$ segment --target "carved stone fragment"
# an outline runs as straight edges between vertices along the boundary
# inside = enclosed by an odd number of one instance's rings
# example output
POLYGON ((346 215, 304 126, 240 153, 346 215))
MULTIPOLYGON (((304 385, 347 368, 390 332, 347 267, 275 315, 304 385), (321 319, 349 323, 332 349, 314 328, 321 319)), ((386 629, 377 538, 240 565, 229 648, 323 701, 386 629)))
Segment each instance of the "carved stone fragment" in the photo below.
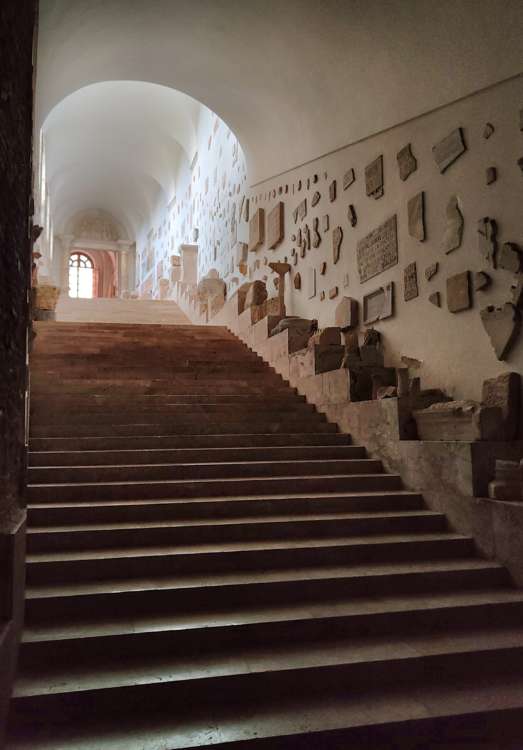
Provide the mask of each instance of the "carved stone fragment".
POLYGON ((327 268, 327 262, 323 261, 320 267, 320 273, 321 275, 325 275, 327 268))
POLYGON ((429 302, 434 305, 438 307, 441 307, 441 297, 440 292, 437 291, 429 295, 429 302))
POLYGON ((355 172, 353 168, 351 168, 345 172, 343 176, 343 190, 347 189, 354 183, 355 179, 355 172))
POLYGON ((314 248, 318 248, 321 243, 321 236, 319 232, 319 218, 315 217, 313 221, 312 246, 314 248))
POLYGON ((424 202, 424 192, 422 191, 408 201, 408 219, 409 235, 421 241, 425 241, 425 235, 424 202))
POLYGON ((329 188, 329 196, 330 202, 332 202, 336 200, 337 194, 337 185, 336 180, 334 180, 330 183, 329 188))
POLYGON ((297 265, 299 257, 297 253, 295 252, 293 256, 293 265, 297 265))
POLYGON ((486 168, 486 184, 489 185, 493 183, 497 180, 497 171, 496 167, 492 166, 486 168))
POLYGON ((409 301, 418 297, 419 293, 418 289, 417 272, 416 262, 412 262, 405 267, 404 272, 404 300, 409 301))
POLYGON ((353 328, 357 327, 359 320, 359 305, 358 301, 352 298, 344 296, 336 307, 335 314, 335 320, 336 326, 340 328, 343 333, 353 328))
POLYGON ((313 207, 317 205, 319 202, 321 198, 321 194, 317 191, 313 194, 311 201, 311 204, 313 207))
POLYGON ((307 223, 304 228, 303 236, 306 249, 306 250, 310 250, 311 248, 311 235, 309 227, 307 223))
POLYGON ((265 213, 263 208, 258 208, 254 215, 249 222, 249 251, 256 251, 263 243, 265 239, 265 213))
POLYGON ((315 298, 316 294, 316 269, 312 267, 308 268, 307 285, 307 294, 309 299, 315 298))
POLYGON ((427 267, 424 272, 426 280, 429 281, 435 276, 439 269, 439 264, 440 263, 436 262, 427 267))
POLYGON ((268 240, 268 248, 273 249, 284 239, 284 204, 280 200, 268 214, 267 228, 268 240))
POLYGON ((295 274, 293 284, 294 282, 294 288, 298 290, 301 290, 301 276, 299 272, 295 274))
POLYGON ((353 204, 349 204, 348 209, 348 220, 352 227, 355 227, 357 224, 357 217, 354 205, 353 204))
POLYGON ((503 439, 507 441, 515 440, 518 435, 519 425, 520 409, 521 375, 515 372, 507 372, 493 378, 485 380, 483 384, 482 395, 482 404, 489 407, 498 407, 502 410, 504 432, 503 439))
POLYGON ((339 261, 342 241, 343 237, 343 229, 339 226, 334 228, 332 235, 333 263, 335 264, 339 261))
POLYGON ((323 289, 320 293, 320 301, 322 301, 324 300, 326 295, 325 296, 325 292, 323 289))
POLYGON ((498 259, 498 266, 503 269, 515 273, 520 273, 522 270, 522 254, 518 246, 515 243, 507 242, 501 246, 498 259))
POLYGON ((463 137, 463 133, 461 128, 457 128, 432 148, 434 158, 441 173, 444 173, 450 165, 454 163, 466 150, 466 146, 463 137))
POLYGON ((452 276, 447 279, 447 305, 450 312, 455 313, 469 309, 472 303, 470 291, 470 271, 466 271, 452 276))
POLYGON ((513 304, 518 308, 523 308, 523 274, 518 274, 513 277, 511 284, 511 299, 513 304))
POLYGON ((474 273, 474 291, 482 291, 489 287, 491 283, 491 277, 485 272, 482 271, 474 273))
POLYGON ((512 303, 508 302, 503 305, 498 307, 491 305, 481 310, 480 314, 483 325, 490 339, 498 360, 504 360, 508 354, 516 339, 519 333, 521 325, 521 313, 512 303))
POLYGON ((372 323, 391 317, 393 313, 393 295, 394 289, 393 282, 390 282, 386 285, 379 288, 363 297, 363 321, 365 325, 372 323))
POLYGON ((461 246, 463 234, 463 227, 464 223, 459 200, 457 196, 452 196, 449 200, 446 210, 446 227, 442 243, 443 251, 447 254, 457 249, 461 246))
POLYGON ((305 197, 298 205, 295 210, 295 224, 299 220, 303 220, 307 214, 307 200, 305 197))
POLYGON ((333 299, 337 297, 339 292, 338 286, 333 286, 329 291, 329 299, 333 299))
POLYGON ((396 214, 359 241, 357 245, 357 259, 360 282, 363 283, 398 263, 397 224, 396 214))
POLYGON ((330 225, 329 219, 329 215, 324 215, 322 218, 322 230, 325 234, 329 229, 329 223, 330 225))
POLYGON ((486 407, 472 401, 452 401, 436 403, 424 410, 417 410, 413 412, 417 427, 418 435, 421 440, 452 441, 500 440, 502 433, 502 417, 500 408, 486 407))
POLYGON ((347 273, 345 273, 343 277, 343 284, 344 288, 347 288, 349 285, 349 274, 347 273))
POLYGON ((366 192, 367 196, 377 199, 383 196, 384 192, 383 173, 383 158, 381 154, 380 156, 368 165, 365 169, 366 192))
POLYGON ((484 127, 483 134, 483 138, 485 139, 489 139, 494 132, 494 126, 489 122, 487 122, 484 127))
POLYGON ((494 268, 496 268, 497 236, 497 226, 496 222, 488 217, 484 217, 478 221, 478 236, 479 250, 482 258, 490 264, 494 268))
POLYGON ((257 280, 251 283, 245 296, 244 310, 254 305, 261 305, 267 298, 267 290, 265 285, 261 280, 257 280))
POLYGON ((397 153, 397 159, 401 181, 405 181, 417 168, 417 161, 412 152, 410 142, 397 153))

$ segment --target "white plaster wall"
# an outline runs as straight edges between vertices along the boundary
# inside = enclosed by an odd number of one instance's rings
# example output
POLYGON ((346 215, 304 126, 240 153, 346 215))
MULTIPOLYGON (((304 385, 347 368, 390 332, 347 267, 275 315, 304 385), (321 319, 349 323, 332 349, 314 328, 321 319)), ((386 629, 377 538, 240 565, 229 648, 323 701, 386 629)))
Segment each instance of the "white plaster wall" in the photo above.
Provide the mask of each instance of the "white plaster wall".
MULTIPOLYGON (((318 319, 321 326, 334 325, 334 309, 344 294, 362 301, 363 295, 390 281, 395 281, 395 317, 375 325, 383 334, 387 365, 399 365, 402 354, 423 361, 420 373, 424 387, 443 387, 455 398, 480 398, 483 379, 510 369, 523 372, 523 331, 505 363, 497 360, 479 316, 480 307, 509 300, 511 274, 502 270, 492 271, 493 283, 489 291, 473 293, 473 309, 455 314, 447 312, 446 277, 465 270, 488 270, 478 251, 477 220, 486 215, 498 221, 498 242, 515 241, 523 247, 523 174, 516 162, 523 154, 523 134, 519 128, 519 111, 523 105, 523 77, 519 77, 368 139, 255 187, 250 212, 261 206, 268 212, 279 199, 285 202, 285 241, 273 252, 264 247, 249 255, 250 279, 272 276, 264 262, 291 257, 291 235, 297 231, 291 212, 305 196, 309 205, 306 221, 311 225, 313 216, 329 215, 331 229, 340 224, 344 233, 340 262, 332 264, 331 232, 324 236, 319 249, 313 249, 292 268, 291 279, 297 271, 303 276, 301 292, 287 282, 286 300, 288 313, 318 319), (356 242, 396 212, 398 219, 399 265, 360 285, 356 262, 356 242), (447 256, 441 248, 447 201, 452 194, 460 196, 465 223, 462 247, 447 256), (468 151, 443 174, 439 173, 431 152, 432 146, 459 125, 463 128, 468 151), (423 189, 425 193, 427 240, 420 243, 408 235, 407 200, 423 189), (385 195, 378 201, 365 195, 364 167, 382 153, 384 158, 385 195), (418 161, 418 169, 403 183, 400 178, 395 154, 409 142, 418 161), (419 297, 406 303, 403 299, 403 268, 412 261, 417 261, 419 297), (307 293, 307 271, 312 265, 317 268, 317 296, 309 301, 307 293), (342 174, 352 166, 356 171, 356 181, 345 193, 342 188, 342 174), (337 299, 320 301, 319 292, 338 285, 340 293, 337 299), (498 181, 487 187, 484 170, 492 165, 498 168, 498 181), (430 282, 425 281, 424 268, 437 260, 441 268, 430 282), (355 205, 358 218, 357 227, 352 229, 347 218, 348 203, 355 205), (336 178, 339 195, 333 204, 328 201, 328 184, 336 178), (442 292, 443 308, 436 308, 427 300, 430 292, 442 292), (487 141, 481 136, 486 121, 493 123, 496 132, 487 141), (310 199, 317 188, 322 194, 319 204, 311 210, 310 199), (318 274, 323 260, 328 264, 326 276, 318 274), (343 288, 343 276, 349 274, 349 287, 343 288), (304 190, 296 191, 299 178, 304 182, 304 190), (312 185, 313 174, 319 174, 319 184, 312 185), (288 186, 288 195, 278 193, 288 186), (312 179, 309 191, 306 187, 307 179, 312 179)), ((276 294, 274 287, 269 283, 270 294, 276 294)))

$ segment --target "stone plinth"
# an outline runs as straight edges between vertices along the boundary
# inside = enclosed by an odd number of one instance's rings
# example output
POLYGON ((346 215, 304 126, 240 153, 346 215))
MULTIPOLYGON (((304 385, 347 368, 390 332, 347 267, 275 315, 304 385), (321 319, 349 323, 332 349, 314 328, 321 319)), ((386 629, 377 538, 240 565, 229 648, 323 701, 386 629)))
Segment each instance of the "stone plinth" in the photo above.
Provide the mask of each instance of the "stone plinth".
POLYGON ((499 440, 503 438, 503 417, 501 409, 497 407, 484 407, 474 402, 464 401, 453 401, 455 402, 437 403, 424 410, 417 410, 413 412, 420 440, 441 440, 445 441, 462 440, 468 441, 499 440))

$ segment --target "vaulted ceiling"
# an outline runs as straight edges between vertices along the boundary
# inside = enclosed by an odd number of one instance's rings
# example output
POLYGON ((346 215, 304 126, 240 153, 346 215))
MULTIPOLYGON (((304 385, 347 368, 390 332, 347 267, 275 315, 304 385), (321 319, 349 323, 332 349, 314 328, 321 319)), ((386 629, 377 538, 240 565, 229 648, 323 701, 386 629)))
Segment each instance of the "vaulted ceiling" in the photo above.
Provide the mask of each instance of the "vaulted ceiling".
POLYGON ((165 167, 181 148, 189 155, 194 144, 190 137, 196 104, 176 93, 174 125, 164 88, 150 95, 131 82, 118 94, 122 81, 150 83, 184 92, 216 112, 238 136, 246 155, 250 182, 256 182, 523 71, 523 3, 519 0, 278 0, 41 0, 37 84, 37 127, 45 122, 49 143, 49 167, 59 195, 68 196, 70 208, 99 187, 109 202, 118 194, 133 204, 133 216, 138 217, 169 180, 165 167), (110 166, 111 179, 101 185, 91 154, 95 153, 110 166), (150 138, 138 153, 133 148, 133 127, 137 130, 150 127, 150 138), (82 175, 85 193, 76 193, 71 187, 82 175), (136 158, 136 169, 128 163, 136 158))

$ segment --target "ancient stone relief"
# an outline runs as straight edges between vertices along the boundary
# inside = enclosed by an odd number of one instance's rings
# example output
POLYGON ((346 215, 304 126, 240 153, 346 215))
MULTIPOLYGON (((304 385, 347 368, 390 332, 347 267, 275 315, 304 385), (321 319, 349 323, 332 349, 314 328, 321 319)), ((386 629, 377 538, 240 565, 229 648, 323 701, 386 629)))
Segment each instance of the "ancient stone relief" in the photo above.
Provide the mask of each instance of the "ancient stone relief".
POLYGON ((482 258, 485 261, 494 268, 496 268, 497 236, 497 226, 496 222, 488 217, 484 217, 478 221, 478 239, 479 251, 482 258))
POLYGON ((339 226, 333 229, 332 236, 333 261, 335 265, 339 261, 343 236, 343 229, 339 226))
POLYGON ((313 207, 317 205, 319 202, 321 198, 321 194, 317 191, 313 194, 311 201, 311 204, 313 207))
POLYGON ((441 173, 444 173, 466 150, 466 145, 463 138, 463 133, 461 128, 457 128, 432 148, 434 159, 441 173))
POLYGON ((327 262, 323 261, 320 267, 320 273, 321 275, 325 275, 327 270, 327 262))
POLYGON ((460 209, 460 203, 457 196, 452 196, 449 200, 446 210, 446 226, 443 238, 442 245, 443 250, 447 254, 459 248, 462 242, 464 221, 462 213, 460 209))
POLYGON ((321 236, 319 232, 319 218, 315 217, 313 220, 312 247, 317 249, 321 243, 321 236))
POLYGON ((412 152, 410 142, 397 153, 397 160, 399 169, 400 179, 404 182, 417 168, 417 161, 412 152))
POLYGON ((348 209, 348 218, 350 225, 354 228, 357 224, 357 216, 354 205, 353 204, 349 204, 348 209))
POLYGON ((306 198, 301 201, 293 212, 294 223, 297 224, 298 220, 302 221, 306 217, 307 213, 307 200, 306 198))
POLYGON ((301 290, 301 276, 299 272, 295 274, 293 284, 294 282, 294 288, 297 290, 301 290))
POLYGON ((488 167, 487 166, 486 173, 486 178, 485 176, 487 186, 493 184, 497 179, 497 171, 496 167, 492 166, 488 167))
POLYGON ((515 274, 519 274, 523 270, 523 266, 522 262, 523 258, 520 248, 515 243, 507 242, 502 245, 497 262, 499 267, 515 274))
POLYGON ((439 264, 440 263, 436 262, 427 267, 424 272, 426 280, 429 281, 435 276, 439 269, 439 264))
POLYGON ((431 293, 428 298, 430 303, 438 307, 441 307, 441 297, 440 292, 436 291, 436 292, 431 293))
POLYGON ((412 262, 405 267, 404 272, 404 300, 409 301, 418 297, 419 293, 418 288, 417 271, 416 262, 412 262))
POLYGON ((310 267, 307 273, 307 291, 308 299, 313 299, 316 295, 316 268, 310 267))
POLYGON ((393 313, 393 299, 394 285, 392 281, 384 286, 379 288, 363 297, 363 323, 366 325, 391 317, 393 313))
POLYGON ((381 155, 368 165, 365 169, 366 195, 377 199, 383 196, 384 192, 383 173, 383 156, 381 155))
POLYGON ((336 308, 335 313, 335 324, 344 332, 352 328, 357 327, 359 320, 359 306, 358 301, 352 298, 344 296, 336 308))
POLYGON ((284 237, 284 204, 280 200, 268 214, 267 228, 268 238, 268 248, 273 249, 280 243, 281 243, 284 237))
POLYGON ((345 172, 343 176, 343 190, 345 190, 349 188, 355 181, 355 172, 353 168, 351 168, 345 172))
POLYGON ((306 224, 303 231, 303 239, 305 246, 306 251, 311 249, 311 236, 310 229, 308 224, 306 224))
POLYGON ((359 241, 357 245, 357 259, 360 282, 363 283, 398 263, 397 224, 397 219, 394 215, 359 241))
POLYGON ((505 360, 518 336, 521 326, 521 313, 512 303, 508 302, 503 305, 498 307, 491 305, 481 310, 480 315, 483 325, 490 339, 498 360, 505 360))
POLYGON ((472 304, 470 289, 470 275, 469 271, 465 271, 447 278, 447 306, 449 311, 453 313, 461 312, 470 308, 472 304))
POLYGON ((258 208, 249 223, 249 251, 255 251, 263 244, 265 237, 265 213, 263 208, 258 208))
POLYGON ((337 194, 337 185, 336 180, 334 180, 330 183, 329 188, 329 196, 330 202, 334 202, 336 200, 337 194))
POLYGON ((324 215, 322 218, 322 229, 323 233, 325 233, 330 230, 329 229, 329 215, 324 215))
POLYGON ((474 273, 474 277, 473 284, 475 291, 482 291, 486 289, 490 286, 492 280, 490 276, 486 272, 480 271, 474 273))
POLYGON ((408 201, 408 221, 409 235, 420 241, 425 241, 425 235, 424 201, 424 192, 422 191, 408 201))

